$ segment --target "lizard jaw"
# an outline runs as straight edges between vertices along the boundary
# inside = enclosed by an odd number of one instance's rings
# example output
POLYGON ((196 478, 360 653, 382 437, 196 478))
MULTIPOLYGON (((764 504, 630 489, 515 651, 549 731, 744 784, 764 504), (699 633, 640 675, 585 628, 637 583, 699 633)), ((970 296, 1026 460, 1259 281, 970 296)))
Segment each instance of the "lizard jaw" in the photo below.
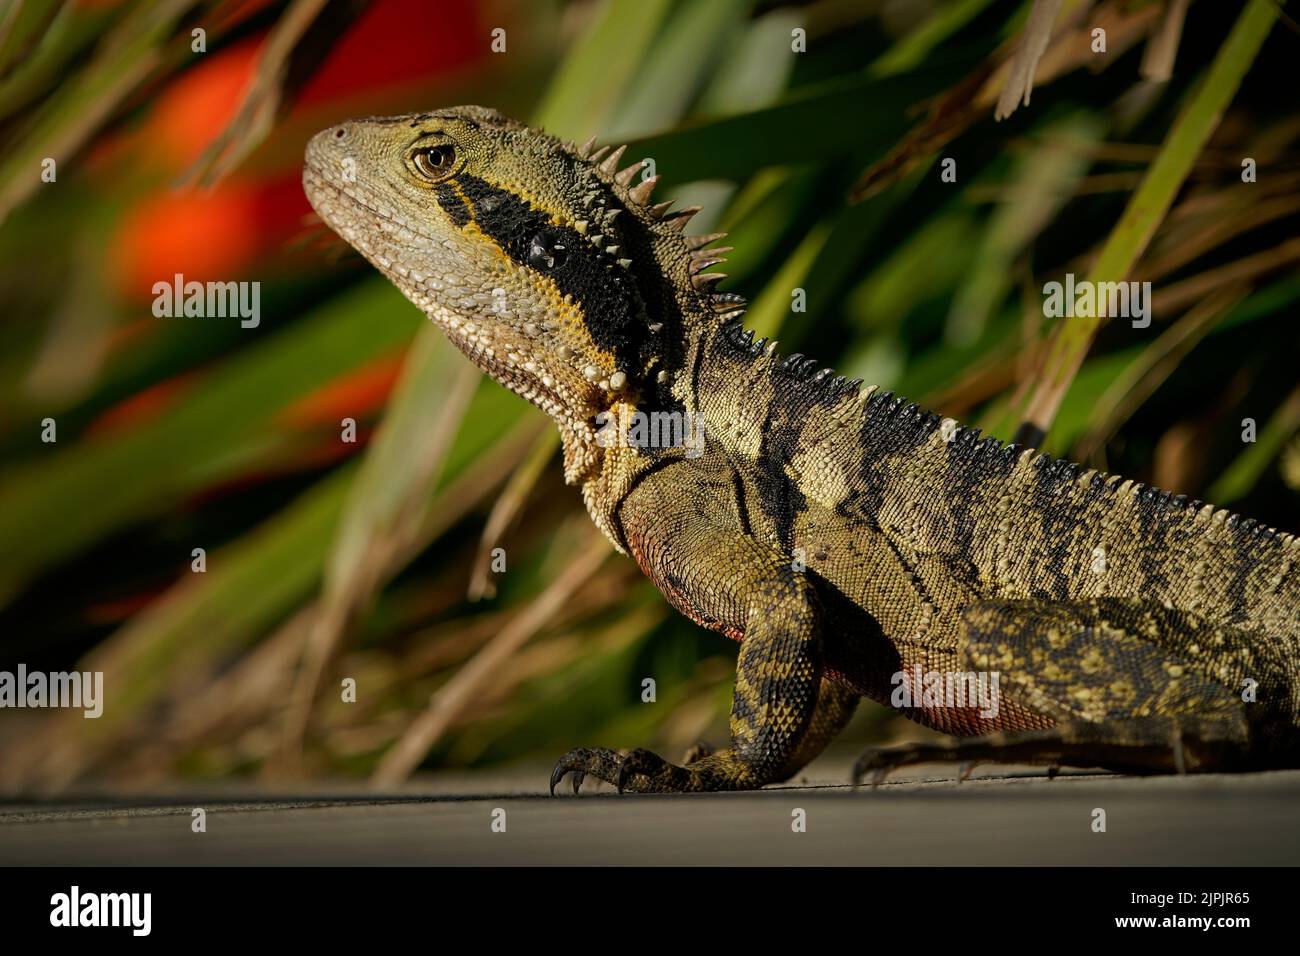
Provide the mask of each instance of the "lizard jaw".
POLYGON ((566 435, 566 445, 571 441, 583 448, 595 449, 594 429, 589 421, 601 408, 596 387, 572 388, 561 373, 548 374, 545 364, 555 356, 522 345, 527 338, 522 332, 507 341, 481 315, 452 309, 433 294, 442 289, 439 279, 412 270, 377 247, 367 230, 355 228, 360 216, 371 218, 398 235, 435 244, 439 241, 367 196, 362 189, 342 185, 321 172, 309 161, 303 168, 304 189, 318 215, 384 275, 445 334, 452 343, 488 376, 543 410, 559 424, 566 435))

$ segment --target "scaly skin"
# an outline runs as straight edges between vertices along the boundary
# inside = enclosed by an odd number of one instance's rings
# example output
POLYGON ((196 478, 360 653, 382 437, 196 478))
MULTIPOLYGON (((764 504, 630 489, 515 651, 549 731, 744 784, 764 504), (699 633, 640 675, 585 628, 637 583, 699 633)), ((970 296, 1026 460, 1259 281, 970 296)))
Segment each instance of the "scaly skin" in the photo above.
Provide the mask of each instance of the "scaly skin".
POLYGON ((1203 505, 989 439, 885 394, 843 380, 799 355, 783 360, 741 327, 742 300, 714 292, 715 237, 687 237, 683 230, 693 211, 652 206, 637 163, 618 173, 619 153, 575 147, 476 106, 344 124, 318 134, 308 146, 304 186, 318 214, 388 277, 490 376, 548 412, 562 434, 567 482, 579 485, 592 519, 618 550, 632 556, 674 607, 697 622, 741 641, 729 747, 677 765, 644 750, 577 749, 560 760, 551 782, 591 775, 635 792, 747 789, 790 778, 842 729, 861 695, 889 704, 899 675, 911 687, 915 673, 997 672, 1001 682, 997 712, 923 697, 905 713, 922 724, 969 739, 950 744, 868 750, 854 776, 924 760, 1016 760, 1149 772, 1265 768, 1300 765, 1300 540, 1203 505), (601 412, 698 415, 703 446, 598 440, 601 412))

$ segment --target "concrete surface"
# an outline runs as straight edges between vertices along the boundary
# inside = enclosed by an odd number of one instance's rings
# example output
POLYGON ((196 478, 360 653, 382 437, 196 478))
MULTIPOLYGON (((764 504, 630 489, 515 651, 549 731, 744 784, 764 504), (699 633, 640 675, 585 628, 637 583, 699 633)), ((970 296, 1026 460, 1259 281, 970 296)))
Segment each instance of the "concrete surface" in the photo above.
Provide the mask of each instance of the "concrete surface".
POLYGON ((1049 781, 1040 770, 991 768, 958 785, 952 774, 921 767, 871 790, 845 787, 845 768, 831 766, 809 781, 756 793, 683 796, 620 796, 609 790, 552 798, 544 794, 547 767, 516 769, 504 774, 438 775, 422 779, 403 792, 385 796, 345 791, 274 795, 241 791, 0 803, 0 865, 444 864, 457 865, 545 864, 648 865, 674 864, 987 865, 1296 865, 1300 860, 1300 770, 1250 775, 1141 778, 1067 772, 1049 781), (191 831, 193 807, 206 808, 206 833, 191 831), (806 811, 806 833, 791 832, 796 809, 806 811), (1106 812, 1106 833, 1092 832, 1096 808, 1106 812), (496 809, 505 810, 505 833, 491 829, 496 809))

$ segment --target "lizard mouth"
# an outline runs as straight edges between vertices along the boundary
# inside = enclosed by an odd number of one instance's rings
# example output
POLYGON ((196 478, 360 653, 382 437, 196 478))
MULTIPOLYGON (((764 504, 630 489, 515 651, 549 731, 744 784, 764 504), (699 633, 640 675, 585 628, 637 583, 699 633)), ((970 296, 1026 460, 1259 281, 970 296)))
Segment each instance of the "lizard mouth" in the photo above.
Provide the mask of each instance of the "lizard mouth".
POLYGON ((304 192, 317 215, 334 231, 340 235, 386 274, 396 279, 391 261, 386 264, 362 234, 348 223, 359 224, 355 216, 349 217, 344 210, 379 220, 389 226, 408 231, 413 235, 435 243, 440 240, 421 229, 417 224, 401 218, 389 207, 371 196, 357 184, 344 186, 325 174, 309 161, 303 168, 304 192))

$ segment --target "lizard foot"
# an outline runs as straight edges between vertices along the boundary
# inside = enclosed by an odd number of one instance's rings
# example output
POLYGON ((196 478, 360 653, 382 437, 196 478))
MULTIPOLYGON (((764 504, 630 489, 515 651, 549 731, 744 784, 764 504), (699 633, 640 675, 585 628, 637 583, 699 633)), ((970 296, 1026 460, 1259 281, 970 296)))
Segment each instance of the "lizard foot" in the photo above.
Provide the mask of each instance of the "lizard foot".
POLYGON ((556 787, 566 775, 572 774, 572 789, 576 795, 588 774, 619 788, 619 792, 681 792, 690 788, 689 773, 685 768, 674 766, 648 750, 636 750, 623 754, 608 748, 577 748, 564 755, 557 763, 550 777, 550 790, 553 796, 556 787))
POLYGON ((871 785, 873 789, 879 786, 892 771, 900 767, 922 762, 926 759, 914 752, 922 745, 905 744, 889 747, 868 747, 857 758, 852 769, 851 782, 854 787, 859 786, 864 776, 871 774, 871 785))
POLYGON ((759 779, 747 763, 733 751, 728 750, 697 757, 686 766, 675 765, 648 750, 636 749, 624 755, 607 748, 577 748, 561 758, 552 773, 550 783, 551 794, 566 775, 573 774, 573 792, 578 793, 582 782, 588 774, 616 786, 620 792, 643 793, 675 793, 754 789, 761 787, 765 781, 759 779))
POLYGON ((1039 740, 1051 740, 1054 736, 1049 732, 1028 731, 1012 735, 1003 734, 964 739, 951 743, 908 743, 884 747, 870 747, 863 751, 855 762, 852 773, 852 784, 857 787, 865 775, 872 773, 872 787, 878 786, 892 771, 902 767, 925 763, 960 763, 959 782, 964 782, 979 762, 998 758, 1007 747, 1039 740))
POLYGON ((1104 724, 1062 722, 1050 729, 1002 732, 945 743, 914 743, 866 749, 856 760, 851 778, 855 787, 868 772, 873 773, 873 786, 898 767, 930 762, 977 762, 1046 764, 1052 777, 1063 766, 1107 769, 1133 773, 1185 773, 1231 766, 1239 728, 1230 721, 1188 717, 1168 718, 1149 717, 1114 720, 1104 724))
POLYGON ((575 748, 560 758, 552 772, 549 783, 550 794, 554 797, 556 788, 566 775, 572 774, 571 786, 574 794, 578 794, 587 774, 611 784, 617 784, 619 768, 624 756, 609 748, 575 748))

